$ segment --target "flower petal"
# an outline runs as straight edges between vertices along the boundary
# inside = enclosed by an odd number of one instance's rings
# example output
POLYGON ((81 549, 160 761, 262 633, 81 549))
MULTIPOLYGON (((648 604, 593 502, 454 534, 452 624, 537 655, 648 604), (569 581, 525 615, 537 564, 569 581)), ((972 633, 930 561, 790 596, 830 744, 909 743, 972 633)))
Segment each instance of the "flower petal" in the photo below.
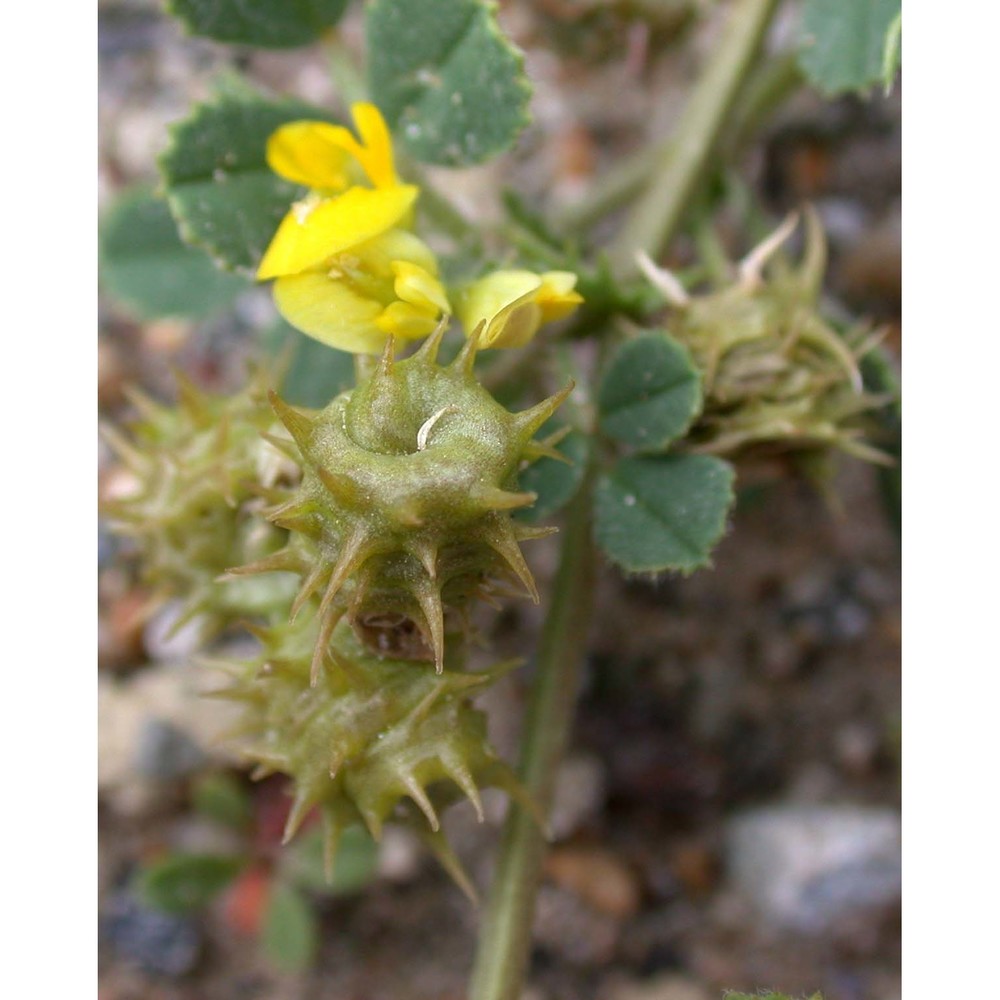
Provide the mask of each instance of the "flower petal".
POLYGON ((336 191, 346 188, 349 182, 348 167, 348 154, 339 134, 347 130, 325 122, 304 120, 289 123, 277 129, 268 139, 266 153, 268 165, 274 172, 291 181, 311 188, 336 191))
POLYGON ((331 256, 360 244, 390 229, 407 213, 418 195, 416 186, 402 185, 376 190, 354 187, 338 197, 320 201, 312 208, 308 201, 299 203, 286 215, 268 248, 257 272, 258 281, 298 273, 320 264, 331 256))
POLYGON ((274 301, 281 315, 292 325, 315 339, 335 348, 352 353, 378 354, 385 345, 386 333, 375 324, 383 310, 380 302, 358 295, 345 283, 330 279, 324 272, 308 272, 279 278, 274 284, 274 301))
POLYGON ((394 289, 398 298, 414 305, 436 319, 441 313, 450 313, 451 309, 443 287, 434 275, 418 265, 405 261, 397 260, 392 263, 392 271, 395 276, 394 289))
POLYGON ((432 333, 438 322, 437 315, 408 302, 396 301, 385 308, 375 321, 380 330, 404 340, 423 338, 432 333))
POLYGON ((542 322, 545 323, 561 319, 571 314, 584 299, 575 289, 577 274, 565 271, 554 271, 541 274, 542 284, 535 299, 542 310, 542 322))
POLYGON ((458 294, 457 313, 467 334, 476 328, 481 321, 486 323, 481 342, 482 347, 518 346, 531 337, 536 330, 527 330, 539 310, 516 313, 517 308, 522 305, 533 304, 533 300, 543 280, 537 275, 525 270, 505 270, 492 273, 474 282, 458 294), (503 329, 513 320, 514 324, 510 332, 518 343, 509 343, 503 329))
POLYGON ((406 261, 419 267, 435 277, 439 271, 435 254, 421 239, 405 229, 393 228, 351 249, 351 253, 362 259, 366 267, 382 276, 393 275, 392 266, 395 261, 406 261))
POLYGON ((351 111, 354 122, 363 144, 363 150, 354 154, 376 187, 389 187, 399 183, 394 167, 394 159, 391 137, 383 117, 376 105, 366 102, 352 104, 351 111))

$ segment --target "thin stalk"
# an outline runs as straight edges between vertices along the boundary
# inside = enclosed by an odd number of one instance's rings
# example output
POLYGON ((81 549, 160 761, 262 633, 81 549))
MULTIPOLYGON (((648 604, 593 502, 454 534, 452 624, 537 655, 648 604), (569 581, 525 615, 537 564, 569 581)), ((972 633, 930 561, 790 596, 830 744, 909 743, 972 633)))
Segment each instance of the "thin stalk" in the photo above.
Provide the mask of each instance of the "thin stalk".
MULTIPOLYGON (((668 158, 675 139, 670 136, 631 154, 596 180, 581 200, 560 210, 553 215, 552 224, 557 231, 572 234, 583 233, 603 217, 627 204, 646 184, 654 170, 668 158)), ((733 111, 732 140, 725 144, 724 155, 728 160, 758 133, 768 119, 780 106, 800 89, 804 81, 795 51, 776 58, 765 58, 749 77, 739 103, 733 111)))
MULTIPOLYGON (((563 532, 560 562, 539 651, 536 676, 522 740, 520 777, 544 816, 551 808, 555 772, 567 743, 591 614, 594 555, 589 529, 593 472, 589 469, 582 486, 571 506, 563 532)), ((479 948, 472 976, 469 1000, 519 1000, 530 943, 535 900, 545 853, 545 839, 535 820, 524 809, 512 805, 503 831, 499 859, 480 932, 479 948)))
POLYGON ((613 265, 620 277, 627 278, 636 275, 635 252, 641 249, 655 258, 664 250, 678 223, 707 164, 750 68, 779 0, 734 0, 724 35, 694 88, 671 141, 646 192, 638 199, 610 251, 613 265))
POLYGON ((553 230, 569 234, 578 234, 584 232, 606 215, 626 205, 639 190, 645 185, 654 169, 668 153, 673 141, 671 137, 638 150, 597 178, 586 193, 580 200, 557 211, 552 218, 553 230))

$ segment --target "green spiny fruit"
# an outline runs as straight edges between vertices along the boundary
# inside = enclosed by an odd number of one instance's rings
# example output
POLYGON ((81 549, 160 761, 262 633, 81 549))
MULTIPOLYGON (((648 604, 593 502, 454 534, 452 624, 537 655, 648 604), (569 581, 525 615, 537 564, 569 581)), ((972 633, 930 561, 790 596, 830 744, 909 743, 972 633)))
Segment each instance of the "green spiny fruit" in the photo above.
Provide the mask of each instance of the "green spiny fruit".
POLYGON ((207 395, 178 374, 179 402, 176 408, 159 404, 134 389, 129 395, 140 414, 128 438, 109 426, 102 429, 106 439, 132 475, 134 490, 103 505, 115 530, 136 540, 144 578, 161 597, 178 596, 184 600, 184 613, 177 625, 201 613, 215 629, 246 615, 266 613, 289 602, 288 577, 218 586, 217 579, 231 566, 275 552, 287 539, 287 532, 267 523, 259 512, 270 502, 287 495, 299 478, 298 466, 283 455, 284 441, 266 441, 270 430, 281 430, 267 401, 267 375, 260 370, 242 391, 231 397, 207 395))
POLYGON ((391 341, 375 372, 353 390, 341 394, 313 419, 272 396, 273 405, 304 459, 302 485, 294 496, 271 513, 273 522, 294 532, 291 544, 271 558, 236 571, 245 573, 291 570, 303 579, 291 616, 318 594, 321 624, 314 655, 313 674, 336 625, 346 615, 362 639, 376 649, 402 658, 433 659, 439 672, 443 666, 447 610, 461 620, 471 599, 495 594, 496 578, 514 578, 537 603, 536 586, 518 543, 550 532, 514 523, 510 511, 533 503, 536 495, 516 489, 519 467, 543 455, 558 455, 547 441, 533 441, 533 435, 569 393, 571 386, 525 412, 509 413, 478 383, 472 371, 479 334, 472 336, 450 366, 439 366, 436 361, 442 327, 409 359, 394 360, 391 341))
POLYGON ((879 341, 866 327, 855 327, 840 335, 819 314, 819 301, 826 262, 825 236, 815 211, 807 210, 805 248, 800 266, 794 269, 775 260, 769 281, 762 277, 763 266, 794 229, 794 216, 750 254, 740 266, 738 281, 716 292, 689 298, 675 282, 659 284, 676 308, 667 328, 690 349, 703 376, 704 412, 689 436, 694 449, 728 457, 762 451, 824 454, 834 447, 867 460, 886 464, 887 457, 863 439, 871 429, 870 414, 888 401, 863 389, 858 363, 879 341))
POLYGON ((508 766, 497 757, 487 740, 485 715, 469 703, 469 696, 493 683, 516 663, 502 664, 480 674, 448 670, 438 673, 426 665, 380 657, 366 648, 346 623, 340 623, 325 647, 319 677, 313 682, 311 664, 320 626, 316 600, 293 622, 253 629, 262 646, 259 657, 249 662, 220 665, 230 677, 229 686, 213 694, 243 704, 245 717, 230 735, 241 740, 244 754, 257 765, 252 775, 257 778, 280 772, 294 779, 294 801, 284 833, 287 843, 312 809, 318 808, 323 820, 327 869, 331 870, 339 836, 347 826, 362 822, 377 841, 387 820, 400 819, 421 833, 463 887, 469 888, 440 830, 438 810, 465 795, 482 820, 479 786, 497 786, 534 811, 533 805, 508 766))

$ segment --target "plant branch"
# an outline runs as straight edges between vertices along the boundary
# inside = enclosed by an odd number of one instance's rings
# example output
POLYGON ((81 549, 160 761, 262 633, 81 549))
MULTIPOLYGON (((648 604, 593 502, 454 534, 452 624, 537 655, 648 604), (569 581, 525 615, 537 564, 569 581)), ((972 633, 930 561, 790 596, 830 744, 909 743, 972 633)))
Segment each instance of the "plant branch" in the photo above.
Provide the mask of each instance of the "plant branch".
MULTIPOLYGON (((589 468, 577 497, 571 504, 562 540, 561 557, 539 651, 536 674, 522 742, 520 777, 544 816, 549 814, 556 770, 567 742, 590 619, 594 555, 590 532, 590 517, 593 470, 589 468)), ((519 1000, 531 937, 535 900, 545 852, 545 839, 534 818, 522 808, 512 804, 504 828, 498 863, 479 936, 479 947, 469 993, 470 1000, 519 1000)))
POLYGON ((702 175, 747 75, 779 0, 734 0, 724 35, 694 88, 669 145, 661 151, 659 169, 643 196, 638 199, 610 251, 613 266, 621 278, 631 277, 636 273, 635 252, 641 249, 655 258, 666 248, 702 175))

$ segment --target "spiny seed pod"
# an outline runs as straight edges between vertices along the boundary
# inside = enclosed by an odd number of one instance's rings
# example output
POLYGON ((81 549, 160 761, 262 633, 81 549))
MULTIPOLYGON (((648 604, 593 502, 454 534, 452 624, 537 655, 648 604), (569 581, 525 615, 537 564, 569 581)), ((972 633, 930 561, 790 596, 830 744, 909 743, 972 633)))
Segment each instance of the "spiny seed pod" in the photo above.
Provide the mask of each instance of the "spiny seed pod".
POLYGON ((794 215, 741 262, 735 283, 706 295, 689 296, 670 274, 644 263, 644 270, 675 307, 667 328, 689 348, 703 376, 704 411, 688 437, 694 450, 731 457, 752 451, 819 452, 835 447, 866 460, 885 463, 887 457, 863 439, 871 427, 865 416, 888 401, 863 389, 858 361, 876 345, 881 336, 860 325, 840 335, 819 314, 819 301, 826 262, 826 240, 816 212, 806 210, 805 250, 798 269, 773 260, 770 279, 763 278, 763 267, 794 230, 798 220, 794 215))
POLYGON ((175 408, 162 405, 133 389, 129 395, 141 415, 128 438, 109 426, 101 430, 134 479, 134 490, 103 504, 115 530, 136 540, 144 578, 160 596, 183 597, 185 612, 178 625, 197 614, 204 614, 212 627, 221 627, 238 617, 268 612, 287 603, 291 596, 286 577, 262 581, 245 581, 224 588, 215 581, 229 566, 275 552, 287 539, 287 532, 267 523, 260 513, 267 502, 264 497, 286 496, 299 479, 298 466, 265 439, 268 431, 280 429, 267 400, 267 375, 260 370, 240 393, 229 397, 204 393, 178 374, 179 402, 175 408))
POLYGON ((447 609, 462 616, 471 598, 492 596, 492 578, 513 577, 537 603, 535 583, 518 543, 550 532, 514 523, 510 511, 534 503, 535 495, 517 490, 519 466, 546 454, 560 457, 548 441, 532 441, 533 435, 566 397, 572 385, 523 413, 509 413, 477 381, 472 371, 479 333, 470 338, 450 366, 436 364, 442 327, 410 358, 394 361, 391 341, 376 371, 356 388, 337 397, 314 419, 272 397, 272 403, 305 461, 301 489, 271 514, 275 523, 292 530, 296 540, 273 557, 235 572, 293 571, 303 579, 292 609, 292 618, 316 594, 320 594, 320 626, 314 660, 314 672, 337 623, 346 614, 360 636, 374 648, 397 656, 434 660, 439 672, 443 666, 447 609))
POLYGON ((320 625, 315 603, 293 623, 254 629, 263 649, 253 662, 220 665, 232 683, 213 695, 242 703, 245 716, 231 736, 240 738, 244 754, 256 764, 255 779, 280 772, 294 780, 294 800, 284 834, 287 843, 313 808, 318 808, 323 819, 326 863, 330 871, 340 834, 350 824, 363 823, 377 841, 387 820, 400 819, 424 835, 447 869, 469 889, 440 831, 438 810, 464 794, 482 820, 479 786, 498 786, 533 811, 533 804, 509 768, 496 755, 487 740, 485 715, 468 703, 469 696, 489 686, 516 664, 501 664, 486 672, 435 671, 428 665, 383 658, 368 651, 345 622, 339 625, 325 649, 319 679, 310 683, 312 655, 320 625))

